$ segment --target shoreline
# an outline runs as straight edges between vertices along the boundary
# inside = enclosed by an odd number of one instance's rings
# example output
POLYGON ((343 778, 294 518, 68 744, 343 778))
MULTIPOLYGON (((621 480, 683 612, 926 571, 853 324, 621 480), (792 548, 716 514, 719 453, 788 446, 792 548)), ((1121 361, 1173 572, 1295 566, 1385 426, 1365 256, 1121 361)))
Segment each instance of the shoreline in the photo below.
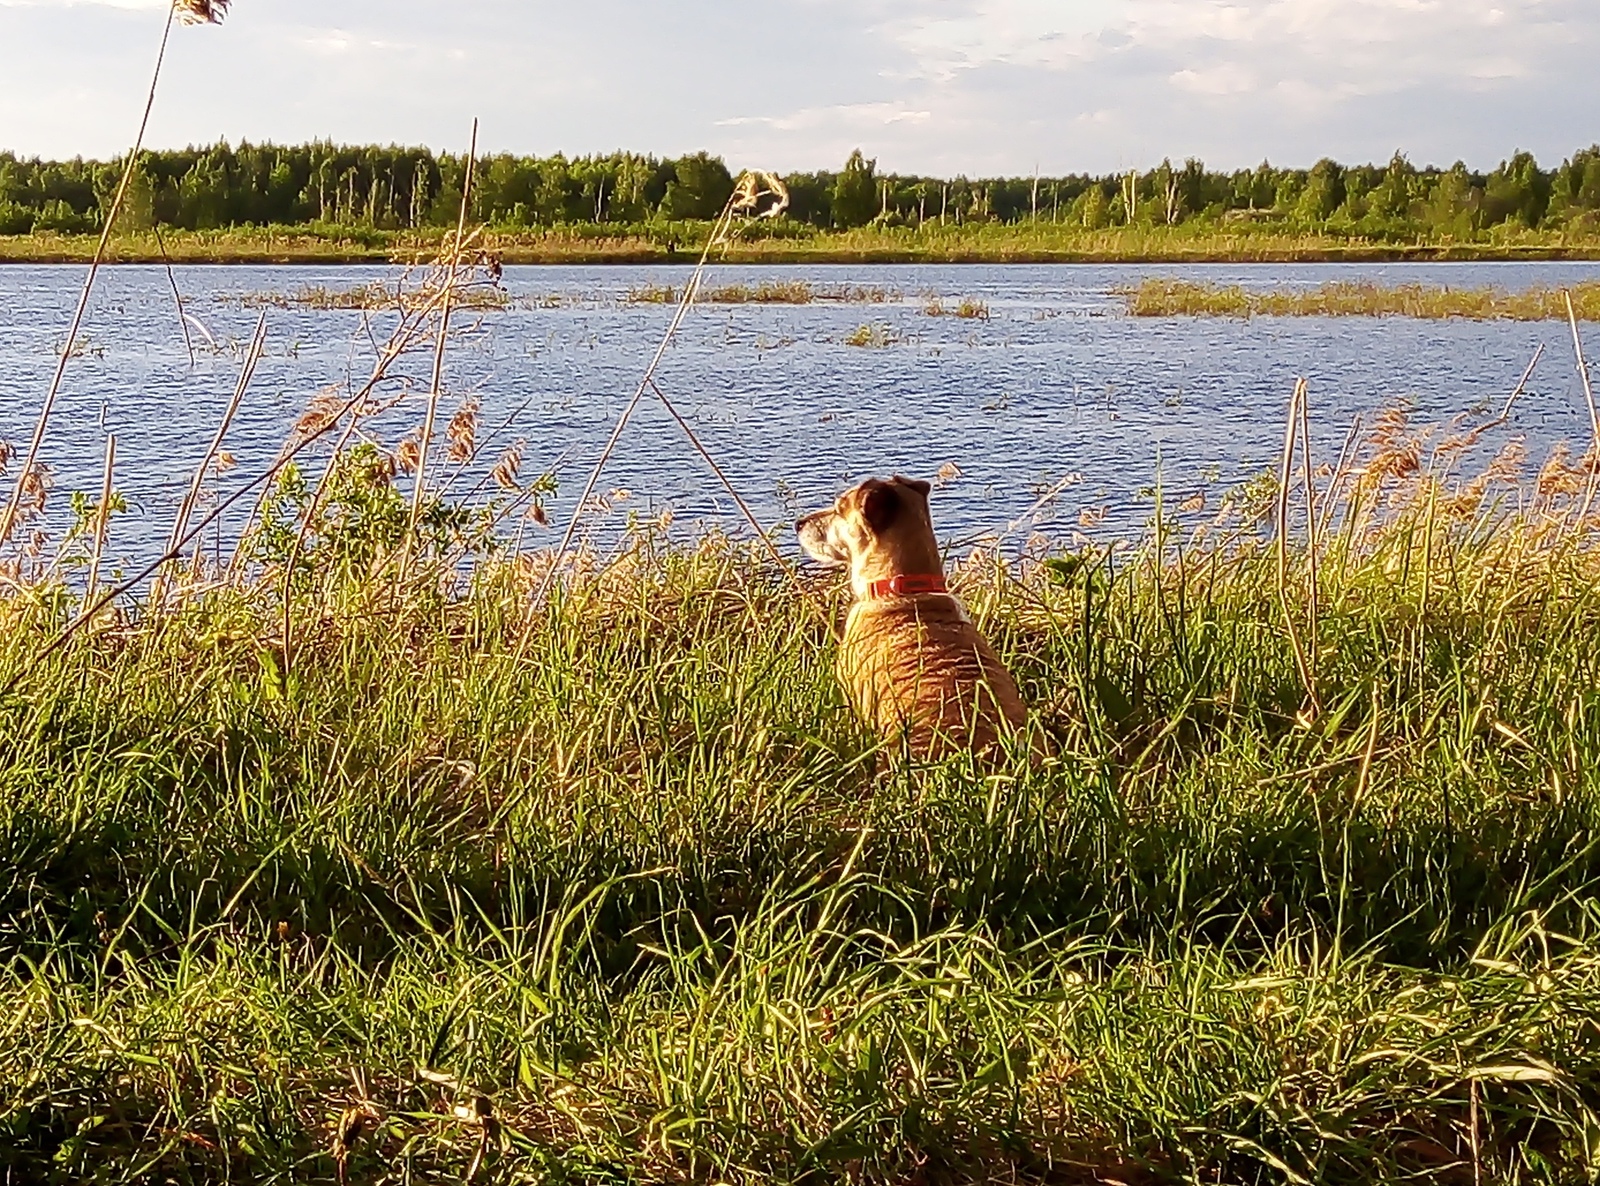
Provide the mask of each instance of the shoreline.
MULTIPOLYGON (((736 247, 712 259, 718 265, 1133 265, 1370 263, 1475 263, 1600 262, 1600 242, 1575 244, 1456 244, 1300 243, 1266 240, 1255 246, 1247 239, 1197 240, 1161 245, 1142 238, 1125 246, 1105 242, 1073 246, 1038 246, 1026 243, 991 242, 914 246, 890 242, 797 244, 769 241, 736 247)), ((219 237, 217 242, 168 240, 165 254, 154 240, 141 237, 110 244, 104 266, 150 266, 169 262, 175 266, 404 266, 438 250, 437 240, 374 245, 304 236, 265 236, 261 239, 219 237)), ((692 244, 674 251, 645 241, 562 241, 548 246, 489 238, 487 246, 507 266, 692 266, 699 260, 699 246, 692 244)), ((95 238, 0 237, 0 266, 88 264, 94 258, 95 238)))

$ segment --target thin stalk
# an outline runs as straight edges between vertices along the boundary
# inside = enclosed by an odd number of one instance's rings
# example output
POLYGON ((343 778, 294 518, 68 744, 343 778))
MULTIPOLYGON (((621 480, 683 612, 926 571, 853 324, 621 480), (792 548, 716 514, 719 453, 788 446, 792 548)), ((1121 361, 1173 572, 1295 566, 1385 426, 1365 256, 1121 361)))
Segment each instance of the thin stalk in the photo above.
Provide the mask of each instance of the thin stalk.
MULTIPOLYGON (((1577 322, 1569 291, 1563 293, 1574 345, 1576 364, 1582 384, 1592 425, 1592 441, 1588 459, 1589 473, 1584 501, 1578 516, 1578 527, 1580 531, 1587 518, 1596 494, 1597 483, 1600 479, 1600 412, 1597 408, 1577 322)), ((0 532, 0 541, 5 537, 0 532)))
POLYGON ((169 549, 174 547, 183 534, 200 494, 206 474, 218 453, 241 403, 263 351, 266 327, 266 309, 263 307, 235 389, 214 437, 205 455, 193 475, 189 489, 180 505, 169 539, 169 549))
POLYGON ((595 488, 626 427, 647 391, 659 366, 697 296, 711 252, 722 240, 731 222, 738 193, 736 188, 715 224, 700 258, 688 281, 672 318, 632 397, 619 417, 584 486, 562 538, 534 595, 534 601, 542 600, 566 555, 595 488))
POLYGON ((769 533, 765 530, 726 474, 689 425, 661 390, 652 377, 648 385, 674 420, 684 432, 690 443, 705 461, 733 499, 740 511, 781 571, 798 585, 798 580, 793 569, 777 550, 772 541, 769 533))
POLYGON ((1305 649, 1296 626, 1288 594, 1288 549, 1290 485, 1300 420, 1299 408, 1305 393, 1306 380, 1298 380, 1291 398, 1281 467, 1277 506, 1276 574, 1277 594, 1294 655, 1298 673, 1307 695, 1311 719, 1320 716, 1321 708, 1305 649))
POLYGON ((440 308, 440 322, 431 375, 429 398, 420 445, 409 525, 409 532, 415 531, 425 493, 430 447, 436 423, 438 405, 442 390, 442 375, 452 308, 452 296, 458 274, 474 175, 479 122, 474 119, 456 232, 449 260, 449 271, 445 286, 445 296, 440 308))
POLYGON ((172 264, 166 249, 159 225, 153 225, 153 231, 161 254, 169 284, 175 302, 179 326, 184 338, 191 369, 195 362, 195 351, 188 324, 188 319, 181 294, 177 285, 172 264))
POLYGON ((1308 605, 1309 667, 1314 687, 1317 677, 1319 642, 1319 625, 1318 518, 1309 424, 1309 401, 1308 384, 1302 379, 1300 398, 1300 433, 1303 456, 1304 480, 1307 511, 1307 555, 1309 590, 1308 605))
POLYGON ((1516 402, 1522 394, 1528 382, 1542 357, 1545 350, 1545 344, 1541 342, 1515 388, 1514 388, 1495 423, 1504 423, 1508 418, 1516 402))
POLYGON ((139 129, 105 220, 95 254, 89 268, 67 336, 10 500, 0 514, 0 546, 10 539, 27 480, 33 472, 70 358, 82 326, 97 276, 141 150, 151 114, 176 12, 176 4, 169 4, 154 68, 139 129))
POLYGON ((93 541, 85 597, 86 605, 94 602, 99 582, 99 573, 109 520, 116 452, 116 438, 113 433, 107 439, 101 496, 96 512, 93 530, 93 541))

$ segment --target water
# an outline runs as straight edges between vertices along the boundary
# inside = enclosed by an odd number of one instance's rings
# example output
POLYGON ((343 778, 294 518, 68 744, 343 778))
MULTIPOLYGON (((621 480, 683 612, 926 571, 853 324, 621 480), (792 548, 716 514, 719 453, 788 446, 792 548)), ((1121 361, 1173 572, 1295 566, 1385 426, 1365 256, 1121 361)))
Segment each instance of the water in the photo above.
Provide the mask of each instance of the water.
MULTIPOLYGON (((1583 445, 1591 432, 1566 325, 1372 319, 1129 319, 1116 290, 1152 275, 1256 286, 1312 286, 1334 279, 1524 288, 1600 278, 1600 264, 1461 265, 816 266, 713 269, 709 284, 781 279, 886 287, 905 294, 899 303, 713 306, 693 310, 658 379, 764 524, 791 520, 869 474, 958 474, 935 494, 935 522, 947 539, 999 528, 1024 515, 1044 491, 1066 482, 1058 499, 1012 533, 1105 538, 1137 532, 1151 515, 1158 483, 1170 507, 1203 490, 1212 509, 1225 491, 1277 463, 1288 396, 1298 375, 1310 379, 1315 449, 1332 462, 1355 415, 1405 401, 1422 423, 1497 412, 1541 342, 1548 350, 1505 434, 1524 436, 1535 459, 1557 440, 1583 445), (968 296, 988 304, 988 321, 926 315, 927 293, 951 306, 968 296), (864 323, 882 328, 889 345, 856 347, 845 340, 864 323)), ((351 287, 393 277, 391 268, 303 267, 179 267, 177 285, 217 346, 190 366, 162 268, 120 267, 104 271, 42 452, 55 477, 50 524, 59 533, 71 491, 98 491, 106 435, 118 436, 117 486, 130 505, 114 526, 110 554, 123 562, 154 557, 230 397, 258 310, 239 301, 246 294, 351 287)), ((684 283, 686 267, 508 268, 511 311, 462 314, 446 363, 446 415, 469 393, 482 400, 482 433, 522 409, 476 467, 484 473, 506 443, 527 441, 524 477, 558 463, 560 488, 538 540, 550 543, 661 337, 672 309, 625 300, 634 286, 684 283)), ((267 351, 225 446, 239 464, 211 484, 226 494, 271 465, 312 392, 365 377, 386 318, 298 307, 268 310, 267 351)), ((597 530, 612 533, 630 513, 674 512, 674 531, 686 537, 711 524, 739 528, 731 500, 664 410, 648 398, 620 443, 599 490, 618 494, 597 530)), ((0 267, 0 440, 26 444, 83 280, 81 267, 0 267)), ((398 369, 413 385, 371 430, 388 447, 421 421, 430 357, 412 357, 398 369)), ((222 522, 219 542, 241 526, 250 498, 222 522)))

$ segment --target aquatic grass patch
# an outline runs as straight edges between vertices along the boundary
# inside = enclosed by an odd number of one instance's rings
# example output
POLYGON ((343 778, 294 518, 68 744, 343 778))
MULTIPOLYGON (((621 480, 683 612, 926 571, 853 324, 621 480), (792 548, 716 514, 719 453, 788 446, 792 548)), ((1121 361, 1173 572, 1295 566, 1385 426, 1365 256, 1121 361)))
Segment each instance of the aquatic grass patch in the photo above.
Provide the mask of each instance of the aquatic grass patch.
MULTIPOLYGON (((816 285, 804 280, 763 280, 752 284, 737 283, 705 286, 696 297, 701 303, 725 305, 753 304, 808 305, 813 303, 878 304, 898 302, 902 297, 900 291, 883 286, 861 285, 816 285)), ((644 285, 629 289, 626 299, 630 304, 674 304, 682 297, 682 290, 669 285, 644 285)))
POLYGON ((1459 289, 1412 284, 1389 286, 1368 282, 1331 282, 1311 290, 1279 289, 1260 291, 1179 280, 1149 279, 1123 292, 1130 315, 1144 317, 1358 316, 1521 321, 1567 320, 1566 295, 1570 295, 1578 319, 1600 321, 1600 282, 1583 282, 1566 289, 1535 288, 1516 293, 1493 288, 1459 289))
MULTIPOLYGON (((344 288, 310 285, 291 291, 266 290, 229 295, 218 299, 246 307, 299 308, 323 311, 342 310, 371 311, 420 308, 431 298, 424 290, 408 291, 404 280, 397 282, 376 282, 344 288)), ((472 310, 504 310, 514 306, 514 298, 500 285, 486 281, 459 287, 453 302, 457 307, 472 310)))
POLYGON ((888 323, 866 322, 856 327, 841 339, 844 345, 857 348, 882 349, 905 341, 905 335, 899 328, 888 323))
POLYGON ((926 315, 934 317, 953 316, 961 319, 976 320, 989 320, 991 316, 987 303, 978 298, 966 297, 953 307, 946 306, 941 297, 935 295, 928 297, 922 309, 926 315))

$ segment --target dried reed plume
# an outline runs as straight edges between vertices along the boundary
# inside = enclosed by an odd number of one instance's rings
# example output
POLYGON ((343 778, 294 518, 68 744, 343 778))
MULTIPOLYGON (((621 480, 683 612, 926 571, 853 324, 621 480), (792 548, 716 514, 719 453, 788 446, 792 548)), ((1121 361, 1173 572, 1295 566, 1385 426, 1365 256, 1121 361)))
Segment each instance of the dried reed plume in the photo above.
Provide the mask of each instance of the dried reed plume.
POLYGON ((320 389, 311 399, 292 429, 287 447, 292 447, 300 442, 321 435, 346 409, 346 402, 342 397, 338 388, 330 386, 320 389))
MULTIPOLYGON (((6 534, 0 537, 0 544, 7 542, 16 528, 28 522, 43 511, 50 491, 53 486, 53 475, 48 466, 41 462, 34 462, 25 468, 19 479, 16 494, 16 503, 6 521, 0 522, 0 526, 7 529, 6 534)), ((31 542, 24 546, 24 550, 31 558, 39 555, 43 547, 43 538, 36 532, 31 542)))
POLYGON ((470 461, 476 449, 476 435, 479 417, 479 401, 475 398, 469 398, 451 419, 445 433, 449 442, 448 459, 459 464, 470 461))
POLYGON ((220 24, 227 14, 232 0, 173 0, 173 9, 180 22, 186 25, 213 24, 220 24))
POLYGON ((500 488, 509 492, 516 492, 519 488, 518 479, 522 462, 525 442, 519 440, 503 454, 491 472, 492 479, 500 488))
POLYGON ((10 462, 15 455, 15 447, 8 441, 0 439, 0 473, 5 472, 8 467, 10 462))
POLYGON ((771 172, 760 170, 752 170, 741 174, 730 202, 730 209, 734 212, 766 219, 779 217, 790 205, 790 197, 786 186, 780 178, 771 172), (764 209, 759 209, 763 198, 773 198, 772 204, 764 209))
POLYGON ((418 436, 415 432, 400 440, 395 452, 396 461, 401 470, 408 473, 415 473, 421 459, 421 448, 418 436))
POLYGON ((23 474, 21 482, 21 499, 20 510, 35 512, 43 509, 49 492, 53 486, 53 476, 48 466, 43 463, 36 462, 23 474))

